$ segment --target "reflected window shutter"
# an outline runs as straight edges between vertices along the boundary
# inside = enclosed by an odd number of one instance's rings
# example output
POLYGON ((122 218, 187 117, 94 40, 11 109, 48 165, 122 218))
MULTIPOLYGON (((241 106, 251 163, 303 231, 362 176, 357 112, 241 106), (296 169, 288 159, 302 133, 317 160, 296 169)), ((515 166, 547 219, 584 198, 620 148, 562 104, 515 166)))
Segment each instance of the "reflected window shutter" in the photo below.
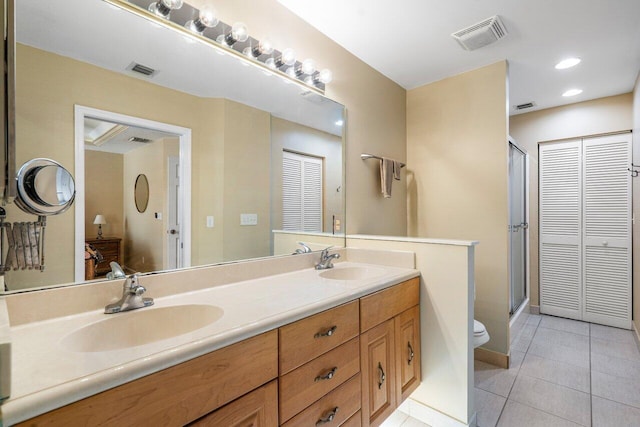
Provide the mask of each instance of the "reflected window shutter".
POLYGON ((283 230, 314 232, 322 232, 323 179, 322 174, 323 166, 322 159, 288 152, 284 151, 283 156, 283 230))

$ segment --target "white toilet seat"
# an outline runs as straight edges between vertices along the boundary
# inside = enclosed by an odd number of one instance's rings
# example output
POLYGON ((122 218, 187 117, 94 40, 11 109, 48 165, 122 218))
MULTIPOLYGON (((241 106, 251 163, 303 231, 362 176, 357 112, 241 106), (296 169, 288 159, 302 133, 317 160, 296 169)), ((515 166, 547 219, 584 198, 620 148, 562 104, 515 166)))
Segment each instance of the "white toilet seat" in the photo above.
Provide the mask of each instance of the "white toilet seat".
POLYGON ((490 340, 490 337, 487 331, 485 326, 480 322, 474 319, 474 334, 473 338, 474 344, 474 348, 478 347, 484 344, 490 340))

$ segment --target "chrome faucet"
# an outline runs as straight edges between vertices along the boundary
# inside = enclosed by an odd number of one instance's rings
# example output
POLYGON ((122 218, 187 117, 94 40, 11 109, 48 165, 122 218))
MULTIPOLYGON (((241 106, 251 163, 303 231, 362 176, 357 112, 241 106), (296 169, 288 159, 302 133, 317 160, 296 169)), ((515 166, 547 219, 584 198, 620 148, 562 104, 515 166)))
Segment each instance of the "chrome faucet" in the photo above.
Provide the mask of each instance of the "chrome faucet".
POLYGON ((117 303, 109 304, 105 307, 105 313, 110 314, 132 310, 153 305, 154 303, 153 298, 143 298, 142 295, 147 290, 143 286, 139 284, 137 274, 130 275, 132 276, 127 277, 123 286, 123 296, 117 303))
POLYGON ((329 250, 334 246, 330 246, 321 251, 320 261, 316 264, 315 269, 320 270, 329 269, 334 267, 332 261, 336 259, 340 258, 340 254, 337 253, 329 254, 329 250))
POLYGON ((303 247, 301 248, 296 249, 293 255, 298 254, 300 254, 311 253, 312 251, 309 246, 308 246, 303 242, 299 242, 297 243, 303 247))

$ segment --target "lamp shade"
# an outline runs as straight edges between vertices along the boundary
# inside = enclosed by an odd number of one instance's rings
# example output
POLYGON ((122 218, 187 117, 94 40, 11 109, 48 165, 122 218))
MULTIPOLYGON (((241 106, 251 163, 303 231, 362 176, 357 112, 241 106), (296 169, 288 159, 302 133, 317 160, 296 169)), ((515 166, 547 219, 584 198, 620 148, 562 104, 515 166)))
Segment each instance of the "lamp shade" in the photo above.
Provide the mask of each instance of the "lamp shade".
POLYGON ((100 225, 107 224, 106 220, 104 216, 100 214, 97 214, 93 222, 93 224, 100 225))

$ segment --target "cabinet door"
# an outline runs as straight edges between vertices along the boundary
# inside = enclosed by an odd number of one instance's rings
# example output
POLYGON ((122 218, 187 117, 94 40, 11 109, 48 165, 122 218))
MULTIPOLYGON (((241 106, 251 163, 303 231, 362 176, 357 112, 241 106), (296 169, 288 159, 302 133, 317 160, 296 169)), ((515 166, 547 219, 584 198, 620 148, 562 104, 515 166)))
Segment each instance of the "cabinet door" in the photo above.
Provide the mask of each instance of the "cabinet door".
POLYGON ((395 339, 396 361, 396 381, 398 404, 405 400, 417 387, 421 380, 420 359, 420 328, 419 305, 403 312, 395 318, 395 339))
POLYGON ((213 427, 217 426, 238 427, 275 427, 278 425, 277 402, 277 380, 275 380, 232 402, 210 414, 190 424, 189 427, 213 427))
POLYGON ((394 339, 394 319, 390 319, 361 335, 361 363, 362 385, 362 426, 378 426, 390 415, 397 406, 396 397, 395 352, 394 339))

